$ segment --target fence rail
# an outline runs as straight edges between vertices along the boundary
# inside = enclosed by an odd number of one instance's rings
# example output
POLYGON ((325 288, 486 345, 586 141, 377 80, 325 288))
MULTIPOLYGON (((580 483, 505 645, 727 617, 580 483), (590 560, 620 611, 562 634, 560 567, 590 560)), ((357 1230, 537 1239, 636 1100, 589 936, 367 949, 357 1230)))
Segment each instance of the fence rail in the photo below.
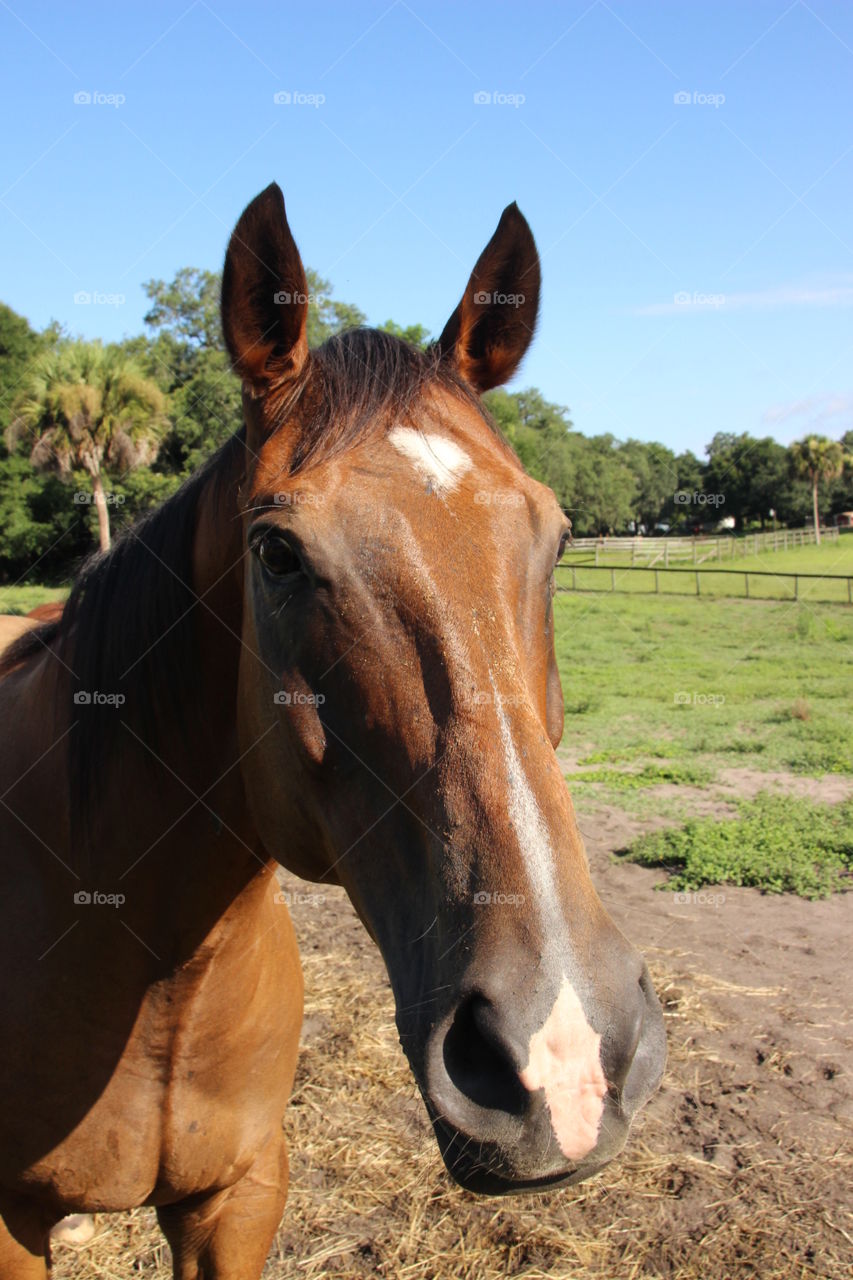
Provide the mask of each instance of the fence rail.
POLYGON ((630 593, 708 596, 735 598, 778 600, 796 600, 807 598, 815 601, 853 604, 853 576, 814 574, 745 569, 687 568, 662 568, 646 566, 617 566, 562 563, 557 565, 557 590, 562 591, 587 591, 593 593, 626 592, 630 593), (581 585, 585 575, 610 575, 602 587, 581 585), (775 583, 791 583, 781 594, 766 590, 775 583), (666 589, 667 579, 673 584, 684 581, 687 589, 666 589), (736 582, 743 582, 743 591, 735 591, 736 582), (644 575, 644 579, 628 577, 624 575, 644 575), (756 585, 750 589, 750 579, 756 580, 756 585), (567 574, 571 576, 570 584, 565 581, 567 574), (644 589, 645 581, 654 583, 644 589))
MULTIPOLYGON (((597 566, 600 557, 616 552, 630 556, 632 564, 646 560, 649 568, 658 563, 667 569, 671 562, 690 560, 697 565, 712 560, 722 562, 770 551, 781 551, 816 544, 814 528, 797 529, 785 529, 742 535, 699 535, 688 537, 631 537, 575 538, 570 551, 594 552, 594 561, 597 566)), ((821 529, 821 542, 837 542, 841 533, 838 528, 821 529)))

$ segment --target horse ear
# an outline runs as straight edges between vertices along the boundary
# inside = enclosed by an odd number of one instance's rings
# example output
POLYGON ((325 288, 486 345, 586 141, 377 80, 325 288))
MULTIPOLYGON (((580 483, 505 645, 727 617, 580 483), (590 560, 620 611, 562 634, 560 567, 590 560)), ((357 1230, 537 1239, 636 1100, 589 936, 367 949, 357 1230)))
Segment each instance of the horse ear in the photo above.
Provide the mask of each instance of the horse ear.
POLYGON ((513 202, 504 210, 495 233, 478 260, 459 304, 447 323, 438 341, 442 358, 454 362, 460 374, 480 392, 505 383, 517 369, 532 340, 538 313, 541 275, 538 252, 528 222, 513 202))
POLYGON ((306 276, 298 250, 288 225, 282 191, 273 182, 246 207, 233 231, 226 254, 222 281, 221 310, 224 338, 235 371, 252 393, 258 394, 297 377, 308 357, 307 328, 308 302, 306 276))

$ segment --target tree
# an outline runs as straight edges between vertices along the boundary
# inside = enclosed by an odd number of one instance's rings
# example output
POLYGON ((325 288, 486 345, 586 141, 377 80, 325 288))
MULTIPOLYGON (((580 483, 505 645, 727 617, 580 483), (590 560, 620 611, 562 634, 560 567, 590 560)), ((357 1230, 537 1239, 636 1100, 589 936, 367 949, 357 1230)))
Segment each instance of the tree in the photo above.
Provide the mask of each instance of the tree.
POLYGON ((58 326, 54 323, 41 333, 33 330, 28 321, 5 304, 0 304, 0 430, 5 431, 11 420, 13 403, 20 393, 24 379, 36 358, 50 345, 54 345, 59 335, 58 326))
POLYGON ((36 363, 26 381, 13 430, 14 438, 25 439, 31 447, 30 460, 36 468, 55 471, 66 477, 76 468, 85 471, 91 484, 98 520, 100 548, 104 551, 110 547, 110 521, 102 474, 113 469, 124 473, 154 460, 165 424, 165 398, 161 390, 120 348, 77 340, 61 343, 56 350, 45 354, 36 363))
POLYGON ((397 337, 423 350, 427 348, 432 340, 429 330, 424 326, 418 323, 402 326, 390 319, 383 324, 378 326, 380 330, 397 337))
POLYGON ((841 476, 846 460, 843 444, 818 435, 810 435, 803 440, 792 444, 789 451, 792 469, 797 476, 807 479, 811 483, 814 526, 816 544, 820 544, 820 525, 818 495, 819 481, 831 481, 841 476))
POLYGON ((674 501, 675 494, 679 487, 676 459, 672 451, 660 444, 629 439, 620 450, 621 457, 634 476, 637 486, 634 502, 634 516, 636 525, 643 524, 650 530, 661 520, 665 511, 674 501))

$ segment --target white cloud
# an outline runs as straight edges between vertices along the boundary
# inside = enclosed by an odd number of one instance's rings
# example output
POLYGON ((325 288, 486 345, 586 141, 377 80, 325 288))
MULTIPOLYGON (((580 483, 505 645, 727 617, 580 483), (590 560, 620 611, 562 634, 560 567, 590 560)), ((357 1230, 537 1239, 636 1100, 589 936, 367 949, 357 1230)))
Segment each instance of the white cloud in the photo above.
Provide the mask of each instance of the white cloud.
POLYGON ((776 434, 785 436, 790 440, 802 437, 808 430, 837 437, 853 427, 853 394, 839 393, 822 393, 768 408, 762 416, 763 422, 776 428, 776 434))

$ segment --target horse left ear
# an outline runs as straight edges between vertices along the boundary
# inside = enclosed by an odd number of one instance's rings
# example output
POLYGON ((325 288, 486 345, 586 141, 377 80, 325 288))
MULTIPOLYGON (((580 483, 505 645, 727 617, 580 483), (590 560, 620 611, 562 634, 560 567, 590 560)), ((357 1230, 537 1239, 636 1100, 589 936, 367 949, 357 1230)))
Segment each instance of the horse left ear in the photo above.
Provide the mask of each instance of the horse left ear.
POLYGON ((447 323, 438 341, 442 358, 453 362, 462 376, 480 393, 507 382, 517 369, 532 340, 538 313, 541 276, 538 252, 528 224, 515 202, 504 210, 494 235, 476 263, 461 301, 447 323))
POLYGON ((297 377, 308 358, 307 328, 308 306, 307 283, 302 261, 288 224, 282 192, 273 182, 246 207, 235 228, 228 245, 222 279, 221 310, 224 338, 234 369, 250 392, 257 395, 297 377))

